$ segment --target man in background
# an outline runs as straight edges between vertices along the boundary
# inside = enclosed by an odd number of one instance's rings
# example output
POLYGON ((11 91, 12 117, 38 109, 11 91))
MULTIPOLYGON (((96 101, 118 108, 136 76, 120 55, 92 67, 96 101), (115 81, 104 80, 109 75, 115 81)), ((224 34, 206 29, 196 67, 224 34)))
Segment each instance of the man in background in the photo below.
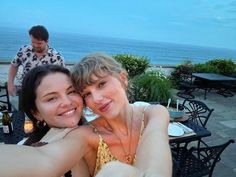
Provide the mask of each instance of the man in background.
POLYGON ((31 45, 25 45, 20 48, 15 57, 11 62, 9 70, 8 81, 8 91, 11 96, 13 96, 20 95, 21 85, 23 79, 26 73, 33 68, 40 65, 49 64, 56 64, 60 65, 65 66, 64 59, 61 54, 54 49, 49 46, 48 44, 49 34, 47 30, 44 26, 38 25, 37 26, 33 26, 29 31, 29 35, 31 40, 31 45), (14 81, 20 65, 21 66, 22 66, 23 73, 19 81, 19 85, 17 86, 14 85, 14 81))

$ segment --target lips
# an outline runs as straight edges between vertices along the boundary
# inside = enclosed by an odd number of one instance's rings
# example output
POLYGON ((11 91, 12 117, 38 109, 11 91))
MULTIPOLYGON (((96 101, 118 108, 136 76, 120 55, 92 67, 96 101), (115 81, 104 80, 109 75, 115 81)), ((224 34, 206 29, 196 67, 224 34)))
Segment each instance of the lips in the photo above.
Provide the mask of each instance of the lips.
POLYGON ((73 115, 76 110, 76 108, 74 108, 63 112, 58 115, 60 116, 69 116, 73 115))
POLYGON ((102 112, 106 112, 110 107, 110 103, 112 102, 109 102, 105 104, 100 107, 99 106, 99 111, 102 112))

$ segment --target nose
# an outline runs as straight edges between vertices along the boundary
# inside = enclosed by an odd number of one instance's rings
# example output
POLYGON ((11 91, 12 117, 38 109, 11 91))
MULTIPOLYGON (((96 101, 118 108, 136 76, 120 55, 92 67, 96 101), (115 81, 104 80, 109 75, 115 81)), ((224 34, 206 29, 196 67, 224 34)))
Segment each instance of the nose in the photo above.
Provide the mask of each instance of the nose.
POLYGON ((95 104, 96 103, 100 103, 102 101, 103 97, 101 93, 98 92, 100 91, 96 91, 92 93, 90 94, 92 94, 92 98, 95 104))
POLYGON ((66 95, 62 97, 61 101, 61 105, 59 106, 63 107, 66 107, 72 104, 72 102, 70 98, 66 95))

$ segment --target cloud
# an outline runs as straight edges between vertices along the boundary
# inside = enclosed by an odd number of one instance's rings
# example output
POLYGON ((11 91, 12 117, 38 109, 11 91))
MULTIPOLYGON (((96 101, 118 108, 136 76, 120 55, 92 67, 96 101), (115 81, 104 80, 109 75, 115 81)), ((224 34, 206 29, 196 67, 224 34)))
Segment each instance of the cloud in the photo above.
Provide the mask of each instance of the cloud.
POLYGON ((236 0, 232 1, 228 4, 228 7, 227 12, 232 13, 236 13, 236 0))
POLYGON ((212 23, 218 25, 231 28, 236 29, 236 25, 235 21, 236 23, 236 18, 234 17, 225 17, 217 16, 219 17, 212 18, 211 21, 212 23))

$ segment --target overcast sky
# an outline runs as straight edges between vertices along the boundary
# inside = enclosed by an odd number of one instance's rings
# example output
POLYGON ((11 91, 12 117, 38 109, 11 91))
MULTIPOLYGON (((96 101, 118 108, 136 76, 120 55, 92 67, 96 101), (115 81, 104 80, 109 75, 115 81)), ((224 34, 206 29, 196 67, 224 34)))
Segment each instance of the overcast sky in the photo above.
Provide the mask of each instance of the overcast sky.
POLYGON ((18 27, 28 29, 32 26, 37 24, 41 24, 47 27, 49 32, 53 31, 95 35, 123 38, 136 39, 176 43, 236 49, 236 0, 82 0, 42 0, 38 1, 26 0, 0 0, 0 26, 11 27, 18 27))

